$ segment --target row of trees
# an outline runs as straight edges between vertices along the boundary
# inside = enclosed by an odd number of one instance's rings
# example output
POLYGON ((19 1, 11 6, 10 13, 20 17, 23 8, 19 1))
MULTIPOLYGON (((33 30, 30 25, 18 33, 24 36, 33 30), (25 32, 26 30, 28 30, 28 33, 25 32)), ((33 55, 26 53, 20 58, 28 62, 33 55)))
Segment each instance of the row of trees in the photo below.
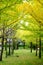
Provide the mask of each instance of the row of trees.
MULTIPOLYGON (((3 44, 4 44, 4 39, 7 39, 7 36, 8 38, 14 38, 16 30, 18 34, 18 29, 20 29, 20 30, 28 30, 28 31, 31 31, 31 34, 33 33, 33 36, 35 36, 35 37, 39 37, 39 56, 41 58, 41 36, 43 31, 43 7, 41 3, 42 3, 42 0, 40 1, 40 0, 38 1, 38 0, 30 0, 28 1, 28 0, 25 0, 23 1, 23 0, 9 0, 9 1, 4 0, 4 1, 2 0, 0 1, 1 7, 0 7, 0 18, 1 20, 0 20, 0 31, 2 31, 2 33, 0 33, 1 36, 0 38, 2 39, 2 52, 3 52, 3 44), (29 24, 28 26, 25 26, 25 23, 27 21, 29 24), (21 20, 24 20, 23 24, 20 23, 21 20), (9 28, 13 30, 9 32, 9 28), (12 32, 9 37, 9 33, 12 32), (36 34, 38 35, 36 36, 36 34), (14 34, 12 35, 12 34, 14 34), (40 2, 41 2, 41 3, 40 2), (39 13, 40 13, 40 14, 39 13), (8 31, 7 30, 8 30, 8 31), (35 34, 36 33, 36 34, 35 34), (35 35, 34 34, 35 34, 35 35)), ((16 35, 17 37, 19 37, 19 35, 18 36, 16 35)), ((42 36, 42 39, 43 39, 43 36, 42 36)), ((27 38, 24 38, 27 39, 27 38)), ((30 33, 29 34, 30 35, 30 33)), ((26 34, 26 33, 25 33, 26 34)), ((21 37, 21 36, 20 36, 21 37)), ((29 37, 28 37, 29 38, 29 37)), ((37 45, 36 45, 37 46, 37 45)), ((2 54, 1 55, 2 55, 2 54)))

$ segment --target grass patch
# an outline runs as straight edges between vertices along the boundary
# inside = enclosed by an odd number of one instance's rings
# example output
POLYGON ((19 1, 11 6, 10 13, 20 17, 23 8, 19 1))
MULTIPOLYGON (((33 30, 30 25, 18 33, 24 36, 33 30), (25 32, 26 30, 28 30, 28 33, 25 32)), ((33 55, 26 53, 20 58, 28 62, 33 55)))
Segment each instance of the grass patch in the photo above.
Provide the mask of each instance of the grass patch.
POLYGON ((37 55, 37 57, 35 56, 35 52, 34 50, 31 54, 30 50, 25 50, 27 49, 23 50, 25 49, 18 49, 20 50, 15 50, 14 53, 14 55, 8 56, 6 59, 5 54, 5 53, 4 51, 3 57, 3 61, 0 62, 0 65, 43 65, 43 54, 41 59, 39 59, 37 55))

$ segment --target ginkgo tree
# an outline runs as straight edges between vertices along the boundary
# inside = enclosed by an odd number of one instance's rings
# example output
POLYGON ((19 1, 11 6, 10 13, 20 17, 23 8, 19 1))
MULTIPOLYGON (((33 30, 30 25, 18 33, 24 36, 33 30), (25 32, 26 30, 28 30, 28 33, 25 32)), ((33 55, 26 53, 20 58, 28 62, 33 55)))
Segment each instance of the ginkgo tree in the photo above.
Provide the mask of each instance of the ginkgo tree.
MULTIPOLYGON (((41 33, 41 37, 43 41, 43 0, 1 0, 0 3, 0 32, 1 32, 3 33, 0 33, 1 36, 4 32, 4 38, 6 37, 5 32, 10 28, 13 30, 13 34, 15 35, 12 35, 12 38, 16 37, 22 39, 23 40, 24 38, 27 42, 28 44, 30 41, 34 42, 35 41, 36 43, 36 38, 39 38, 40 37, 40 33, 41 33), (16 32, 16 34, 14 34, 15 30, 16 32), (3 29, 4 27, 4 31, 3 29), (40 29, 40 27, 41 27, 41 28, 40 29), (21 33, 22 33, 22 34, 21 35, 21 33), (28 41, 28 39, 29 39, 29 40, 28 41), (32 39, 33 39, 33 40, 32 41, 32 39), (2 32, 2 31, 3 31, 3 32, 2 32)), ((4 43, 4 42, 3 41, 3 43, 4 43)))

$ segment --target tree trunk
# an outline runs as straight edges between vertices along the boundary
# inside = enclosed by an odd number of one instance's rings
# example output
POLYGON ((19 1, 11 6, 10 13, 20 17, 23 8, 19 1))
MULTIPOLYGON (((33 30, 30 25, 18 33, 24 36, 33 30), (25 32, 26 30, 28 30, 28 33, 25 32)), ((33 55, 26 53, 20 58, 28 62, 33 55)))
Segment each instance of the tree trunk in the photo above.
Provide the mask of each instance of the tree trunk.
POLYGON ((9 56, 10 54, 10 42, 9 44, 9 56))
POLYGON ((31 43, 31 54, 32 52, 32 41, 31 43))
POLYGON ((7 40, 6 38, 5 48, 6 54, 6 58, 7 56, 7 40))
POLYGON ((39 39, 39 58, 41 58, 41 36, 39 39))
POLYGON ((37 43, 36 45, 36 57, 37 55, 37 43))
POLYGON ((2 61, 2 51, 0 51, 0 61, 2 61))

